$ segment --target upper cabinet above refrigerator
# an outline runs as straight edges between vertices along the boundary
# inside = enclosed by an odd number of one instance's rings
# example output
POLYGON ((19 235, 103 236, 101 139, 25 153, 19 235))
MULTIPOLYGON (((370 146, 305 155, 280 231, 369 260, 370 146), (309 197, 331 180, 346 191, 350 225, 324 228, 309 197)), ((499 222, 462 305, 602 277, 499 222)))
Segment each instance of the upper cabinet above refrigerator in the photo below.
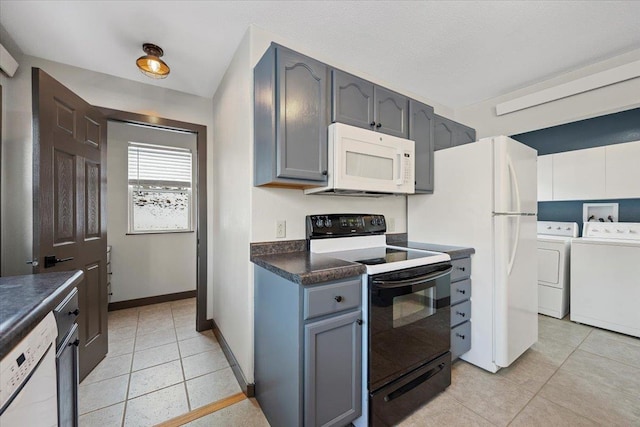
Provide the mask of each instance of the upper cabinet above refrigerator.
POLYGON ((448 148, 473 142, 476 140, 476 133, 474 129, 444 117, 435 114, 434 123, 434 135, 435 151, 448 148))

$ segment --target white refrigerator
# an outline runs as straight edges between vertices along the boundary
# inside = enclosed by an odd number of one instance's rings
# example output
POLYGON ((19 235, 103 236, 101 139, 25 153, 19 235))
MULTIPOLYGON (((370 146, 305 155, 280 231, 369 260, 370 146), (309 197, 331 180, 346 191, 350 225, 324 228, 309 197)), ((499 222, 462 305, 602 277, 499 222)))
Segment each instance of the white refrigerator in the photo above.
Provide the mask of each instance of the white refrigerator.
POLYGON ((408 241, 473 247, 471 274, 471 350, 463 355, 462 359, 491 372, 508 366, 537 341, 538 331, 537 256, 537 151, 505 136, 498 136, 435 152, 434 159, 434 193, 430 195, 413 195, 408 197, 408 241))

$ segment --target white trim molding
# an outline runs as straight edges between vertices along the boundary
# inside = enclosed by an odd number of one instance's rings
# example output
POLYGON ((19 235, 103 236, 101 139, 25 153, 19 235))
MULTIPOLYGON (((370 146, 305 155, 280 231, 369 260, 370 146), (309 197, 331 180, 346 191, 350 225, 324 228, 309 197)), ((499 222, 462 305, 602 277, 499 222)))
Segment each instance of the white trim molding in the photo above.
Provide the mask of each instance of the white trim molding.
POLYGON ((640 59, 633 62, 604 71, 600 72, 566 83, 552 87, 505 102, 496 105, 496 114, 499 116, 554 101, 603 87, 640 77, 640 59))

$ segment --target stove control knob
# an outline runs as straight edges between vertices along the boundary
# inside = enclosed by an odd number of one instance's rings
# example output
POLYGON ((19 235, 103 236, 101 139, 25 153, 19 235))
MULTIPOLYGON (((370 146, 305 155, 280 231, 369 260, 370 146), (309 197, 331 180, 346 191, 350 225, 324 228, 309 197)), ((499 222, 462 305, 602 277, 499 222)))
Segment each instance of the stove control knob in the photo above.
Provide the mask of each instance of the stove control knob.
POLYGON ((326 227, 330 227, 332 226, 332 222, 331 220, 327 218, 326 220, 325 218, 325 223, 324 221, 326 227))
POLYGON ((322 228, 323 227, 323 223, 322 219, 318 218, 316 221, 316 225, 318 228, 322 228))
POLYGON ((374 218, 372 218, 370 222, 372 224, 370 225, 374 225, 375 227, 376 223, 376 219, 374 218))

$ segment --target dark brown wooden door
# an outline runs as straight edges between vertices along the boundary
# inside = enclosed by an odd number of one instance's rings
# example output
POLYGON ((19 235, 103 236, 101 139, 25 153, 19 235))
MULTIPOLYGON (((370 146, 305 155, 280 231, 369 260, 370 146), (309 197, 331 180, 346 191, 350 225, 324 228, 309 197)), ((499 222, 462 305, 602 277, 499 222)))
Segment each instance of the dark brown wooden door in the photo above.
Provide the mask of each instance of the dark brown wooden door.
POLYGON ((102 114, 85 101, 40 69, 32 68, 34 145, 34 258, 39 264, 33 269, 38 273, 71 270, 84 270, 84 280, 79 286, 79 360, 81 381, 107 354, 107 313, 106 244, 107 240, 105 208, 106 194, 106 121, 102 114), (54 265, 46 261, 46 257, 53 257, 54 265))

